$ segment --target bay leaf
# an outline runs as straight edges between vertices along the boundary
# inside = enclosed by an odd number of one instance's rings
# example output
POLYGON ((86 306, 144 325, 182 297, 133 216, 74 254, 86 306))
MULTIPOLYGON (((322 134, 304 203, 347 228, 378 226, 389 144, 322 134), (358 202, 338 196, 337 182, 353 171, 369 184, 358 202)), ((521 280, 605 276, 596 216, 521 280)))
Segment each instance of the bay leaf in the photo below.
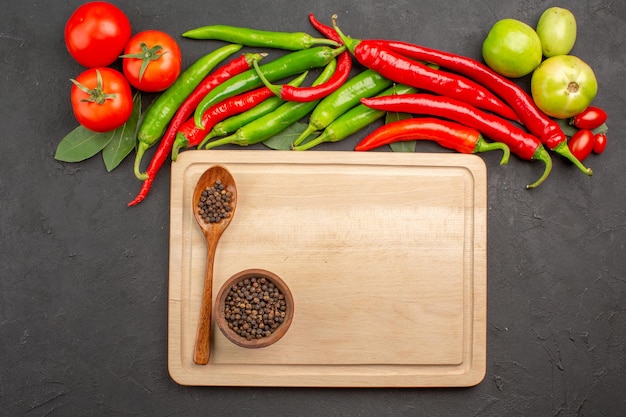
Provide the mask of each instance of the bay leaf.
POLYGON ((103 149, 102 155, 107 171, 110 172, 114 169, 129 155, 136 145, 137 130, 138 124, 141 114, 141 95, 137 92, 133 98, 133 111, 129 119, 124 125, 113 132, 113 136, 109 143, 103 149))
MULTIPOLYGON (((417 141, 401 141, 395 142, 389 145, 392 151, 397 152, 415 152, 416 146, 417 141)), ((397 121, 408 119, 412 117, 409 113, 391 112, 387 112, 385 119, 385 124, 388 124, 397 121)))
POLYGON ((78 162, 83 161, 99 153, 111 140, 113 136, 113 132, 98 133, 90 130, 80 125, 65 136, 58 145, 55 154, 55 159, 65 162, 78 162))
MULTIPOLYGON (((264 145, 271 149, 278 150, 291 150, 293 142, 306 130, 308 124, 300 122, 296 122, 287 128, 263 142, 264 145)), ((319 131, 308 136, 303 143, 305 143, 317 136, 319 131)))

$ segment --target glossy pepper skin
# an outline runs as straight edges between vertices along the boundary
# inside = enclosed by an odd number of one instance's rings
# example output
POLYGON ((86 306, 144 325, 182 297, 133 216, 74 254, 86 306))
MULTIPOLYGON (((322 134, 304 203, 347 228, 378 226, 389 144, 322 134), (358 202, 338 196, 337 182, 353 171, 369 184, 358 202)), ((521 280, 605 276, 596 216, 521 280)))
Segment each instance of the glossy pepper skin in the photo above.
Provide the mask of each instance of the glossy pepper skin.
MULTIPOLYGON (((308 141, 296 146, 292 146, 292 150, 301 151, 310 149, 322 143, 331 142, 337 142, 345 139, 370 125, 385 116, 387 112, 370 108, 362 104, 358 104, 331 122, 320 135, 308 141)), ((416 93, 418 90, 413 87, 401 85, 394 85, 381 93, 377 96, 382 96, 400 94, 416 93)))
POLYGON ((345 36, 335 24, 334 26, 347 47, 361 64, 379 73, 390 80, 403 84, 408 85, 434 93, 458 99, 482 109, 487 110, 506 118, 517 121, 518 117, 514 111, 486 88, 467 78, 448 72, 433 69, 417 61, 406 57, 375 41, 353 39, 345 36))
POLYGON ((338 117, 353 107, 359 104, 361 98, 374 96, 390 86, 392 82, 375 71, 370 69, 367 69, 351 78, 339 88, 329 95, 320 101, 310 114, 307 128, 294 140, 293 146, 299 146, 308 136, 316 131, 324 129, 338 117))
POLYGON ((307 102, 318 100, 324 98, 338 89, 348 80, 352 67, 352 60, 349 52, 347 51, 340 54, 337 59, 337 65, 332 77, 326 82, 319 85, 307 87, 300 87, 287 84, 278 86, 271 84, 260 72, 259 75, 267 88, 268 88, 277 96, 286 101, 307 102))
MULTIPOLYGON (((180 149, 198 146, 202 143, 208 134, 216 124, 230 117, 252 109, 270 98, 274 97, 273 92, 266 87, 262 87, 228 98, 221 102, 216 104, 207 110, 203 115, 202 121, 205 128, 198 128, 191 116, 182 126, 178 131, 174 145, 172 149, 172 160, 175 161, 180 149)), ((294 84, 298 84, 302 82, 306 76, 306 72, 299 77, 297 77, 294 84)))
MULTIPOLYGON (((226 137, 209 142, 205 145, 204 149, 209 149, 228 144, 232 144, 242 146, 247 146, 262 142, 281 132, 310 113, 319 101, 314 101, 310 102, 286 102, 273 111, 241 127, 234 133, 226 137)), ((335 70, 336 60, 332 60, 324 69, 312 85, 317 85, 326 81, 331 77, 335 70)))
POLYGON ((404 119, 386 124, 378 128, 368 135, 355 147, 355 151, 366 151, 399 141, 420 140, 431 140, 446 148, 462 153, 469 154, 494 150, 501 150, 503 154, 500 164, 503 165, 508 163, 510 151, 507 145, 497 142, 486 142, 478 130, 455 122, 430 117, 404 119))
POLYGON ((210 53, 199 59, 180 75, 173 85, 161 94, 147 110, 139 127, 137 137, 138 141, 134 167, 135 176, 141 180, 148 180, 148 173, 142 173, 140 167, 142 158, 146 150, 156 144, 162 137, 172 119, 180 107, 193 91, 198 87, 214 68, 227 58, 241 49, 242 45, 227 45, 210 53))
POLYGON ((529 94, 512 81, 496 73, 484 64, 471 58, 441 51, 402 41, 377 40, 374 41, 410 58, 432 63, 464 75, 479 83, 494 92, 513 108, 522 124, 533 134, 538 137, 545 146, 569 160, 583 172, 588 175, 592 175, 592 170, 586 167, 572 155, 567 146, 567 138, 557 123, 546 115, 537 107, 529 94))
MULTIPOLYGON (((253 62, 263 58, 264 54, 242 54, 241 56, 232 60, 220 67, 197 84, 191 93, 187 96, 173 116, 151 160, 145 173, 139 173, 139 166, 136 159, 135 167, 136 175, 143 179, 142 187, 137 195, 127 206, 133 206, 138 204, 145 199, 158 172, 167 159, 171 152, 177 137, 177 133, 179 129, 192 114, 196 106, 206 93, 224 81, 250 68, 253 62)), ((236 48, 232 48, 225 51, 235 50, 239 50, 236 48)))
POLYGON ((534 188, 541 184, 548 176, 552 167, 552 161, 539 139, 514 125, 509 121, 476 108, 466 103, 447 97, 419 93, 361 99, 361 102, 367 106, 375 109, 396 112, 427 115, 449 119, 476 129, 491 140, 504 143, 509 147, 512 153, 525 160, 539 160, 545 163, 544 173, 538 180, 531 184, 527 185, 527 188, 534 188))
MULTIPOLYGON (((305 72, 314 68, 320 68, 328 65, 331 61, 335 61, 335 57, 345 51, 345 47, 333 48, 326 46, 319 46, 300 51, 292 52, 278 58, 261 66, 259 71, 271 82, 305 72)), ((255 69, 251 69, 235 76, 218 86, 205 96, 198 105, 194 113, 194 120, 198 126, 202 128, 202 114, 211 106, 227 98, 262 86, 263 82, 255 69)))
MULTIPOLYGON (((262 76, 263 81, 268 88, 272 89, 277 96, 288 101, 306 102, 321 99, 325 97, 339 88, 348 80, 352 67, 352 59, 350 51, 346 50, 337 56, 337 64, 335 72, 329 80, 317 86, 304 87, 292 86, 288 84, 280 86, 273 86, 262 76)), ((309 18, 313 26, 325 36, 339 45, 343 44, 341 39, 334 29, 324 25, 320 22, 316 20, 314 16, 310 13, 309 18)))
POLYGON ((324 38, 315 38, 304 32, 290 32, 270 31, 241 27, 222 25, 210 25, 192 29, 183 33, 183 37, 200 40, 219 40, 251 47, 263 47, 280 49, 294 51, 307 49, 315 45, 323 45, 338 46, 338 43, 332 40, 324 38))

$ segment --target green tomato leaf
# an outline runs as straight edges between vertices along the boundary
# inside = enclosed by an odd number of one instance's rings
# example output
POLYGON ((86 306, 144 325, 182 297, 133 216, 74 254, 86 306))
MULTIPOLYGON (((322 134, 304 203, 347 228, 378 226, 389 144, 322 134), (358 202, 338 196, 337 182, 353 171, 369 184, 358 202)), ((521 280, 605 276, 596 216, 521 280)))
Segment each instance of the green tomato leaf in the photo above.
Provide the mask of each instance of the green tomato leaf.
POLYGON ((114 169, 135 149, 138 124, 139 119, 141 115, 141 97, 140 93, 136 93, 133 99, 133 111, 129 119, 124 125, 113 132, 113 136, 110 142, 103 149, 102 155, 107 171, 110 172, 114 169))
MULTIPOLYGON (((569 119, 554 119, 559 126, 564 134, 568 137, 572 137, 579 129, 574 126, 569 124, 569 119)), ((606 123, 603 123, 602 125, 592 130, 593 134, 605 133, 608 131, 608 127, 606 123)))
MULTIPOLYGON (((397 152, 415 152, 416 146, 417 141, 401 141, 395 142, 389 145, 392 151, 397 152)), ((412 117, 409 113, 387 112, 385 120, 385 123, 388 124, 396 121, 408 119, 412 117)))
POLYGON ((605 135, 608 131, 608 127, 606 123, 604 123, 598 127, 597 128, 592 130, 592 131, 594 134, 605 133, 605 135))
POLYGON ((79 162, 87 159, 93 156, 102 150, 111 140, 113 136, 113 132, 97 133, 87 129, 81 125, 76 128, 65 136, 58 145, 55 155, 55 159, 64 162, 79 162))
MULTIPOLYGON (((279 150, 291 150, 293 142, 305 131, 308 125, 301 122, 297 122, 262 143, 270 149, 279 150)), ((319 135, 317 132, 308 136, 302 143, 306 143, 319 135)))
POLYGON ((562 131, 567 137, 571 137, 572 136, 576 133, 578 129, 575 127, 569 124, 569 119, 552 119, 558 124, 562 131))

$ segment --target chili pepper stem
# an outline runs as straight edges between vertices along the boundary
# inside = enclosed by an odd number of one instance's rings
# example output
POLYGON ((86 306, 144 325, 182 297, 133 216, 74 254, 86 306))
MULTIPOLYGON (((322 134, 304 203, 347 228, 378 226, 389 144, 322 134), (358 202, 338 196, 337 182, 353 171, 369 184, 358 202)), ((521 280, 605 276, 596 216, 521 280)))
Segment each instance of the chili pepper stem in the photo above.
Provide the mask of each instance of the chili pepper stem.
POLYGON ((238 143, 237 139, 237 135, 236 133, 223 138, 222 138, 209 142, 205 145, 204 149, 211 149, 220 146, 229 144, 241 144, 239 145, 244 146, 248 145, 244 142, 245 143, 238 143))
POLYGON ((146 180, 149 176, 144 172, 140 172, 140 166, 143 155, 149 146, 143 142, 139 142, 136 152, 134 167, 134 173, 137 178, 141 180, 146 180))
POLYGON ((332 14, 331 20, 333 27, 341 39, 345 46, 350 52, 354 53, 356 47, 360 41, 352 38, 344 34, 338 26, 336 21, 338 17, 337 14, 332 14))
POLYGON ((550 155, 543 146, 538 148, 533 156, 533 160, 538 160, 544 162, 545 167, 544 171, 542 175, 538 180, 533 183, 526 186, 527 189, 535 188, 541 184, 549 175, 552 169, 552 161, 550 155))
POLYGON ((496 150, 502 150, 503 154, 502 159, 501 157, 500 165, 508 164, 510 157, 510 148, 506 144, 499 142, 488 142, 484 140, 481 135, 478 140, 474 149, 474 152, 486 152, 496 150))
POLYGON ((202 149, 205 145, 208 142, 212 139, 221 135, 219 135, 213 130, 211 130, 203 140, 197 147, 197 149, 202 149))
MULTIPOLYGON (((294 142, 292 145, 292 150, 297 151, 303 151, 308 150, 314 147, 327 141, 326 139, 326 135, 325 136, 324 133, 321 134, 315 138, 305 143, 300 145, 301 141, 298 143, 294 142)), ((303 139, 309 136, 307 134, 303 139)))
POLYGON ((189 144, 189 142, 185 135, 181 134, 182 133, 177 133, 176 138, 172 147, 171 155, 171 159, 172 161, 176 161, 179 153, 180 148, 186 148, 189 144))
POLYGON ((584 166, 581 161, 578 160, 572 153, 567 145, 567 142, 561 142, 555 147, 551 150, 564 157, 570 161, 585 174, 590 176, 593 175, 592 169, 584 166))
POLYGON ((294 148, 298 146, 310 135, 318 130, 316 126, 312 125, 308 125, 306 129, 300 134, 292 144, 292 148, 294 148))
POLYGON ((257 61, 255 61, 257 60, 253 61, 253 67, 256 72, 264 85, 275 95, 279 97, 281 97, 281 87, 276 85, 271 84, 271 83, 264 75, 261 71, 257 61))

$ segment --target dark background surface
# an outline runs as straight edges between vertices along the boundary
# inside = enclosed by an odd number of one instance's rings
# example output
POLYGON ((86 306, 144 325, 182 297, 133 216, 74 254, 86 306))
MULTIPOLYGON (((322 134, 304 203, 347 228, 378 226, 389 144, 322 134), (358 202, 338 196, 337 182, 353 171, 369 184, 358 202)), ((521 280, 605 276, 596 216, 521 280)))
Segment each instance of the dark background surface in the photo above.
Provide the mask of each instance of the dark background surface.
MULTIPOLYGON (((586 160, 596 173, 590 179, 558 156, 551 177, 535 191, 523 187, 540 175, 542 165, 513 158, 507 167, 498 166, 499 153, 483 154, 488 168, 488 299, 487 372, 484 381, 476 387, 460 389, 345 389, 181 387, 170 379, 167 369, 167 319, 169 215, 169 165, 162 170, 148 198, 136 208, 125 207, 141 186, 132 173, 131 157, 109 174, 99 156, 77 164, 56 162, 53 154, 61 138, 76 126, 69 103, 70 79, 82 71, 65 50, 63 35, 64 22, 82 1, 51 1, 3 2, 0 18, 0 136, 0 415, 7 416, 431 416, 619 416, 625 414, 626 256, 624 82, 626 27, 626 2, 591 0, 557 4, 547 1, 341 1, 190 1, 115 2, 128 14, 135 32, 157 28, 176 36, 190 28, 210 24, 229 24, 273 30, 314 32, 306 18, 311 11, 326 24, 335 12, 344 31, 354 37, 399 39, 479 58, 482 41, 494 21, 512 16, 534 26, 544 9, 556 4, 570 8, 578 19, 578 40, 572 53, 591 64, 600 83, 596 103, 609 112, 609 144, 605 153, 586 160)), ((180 39, 186 66, 217 46, 180 39)), ((362 134, 321 149, 350 151, 362 134)), ((421 143, 418 150, 429 152, 441 149, 421 143)))

